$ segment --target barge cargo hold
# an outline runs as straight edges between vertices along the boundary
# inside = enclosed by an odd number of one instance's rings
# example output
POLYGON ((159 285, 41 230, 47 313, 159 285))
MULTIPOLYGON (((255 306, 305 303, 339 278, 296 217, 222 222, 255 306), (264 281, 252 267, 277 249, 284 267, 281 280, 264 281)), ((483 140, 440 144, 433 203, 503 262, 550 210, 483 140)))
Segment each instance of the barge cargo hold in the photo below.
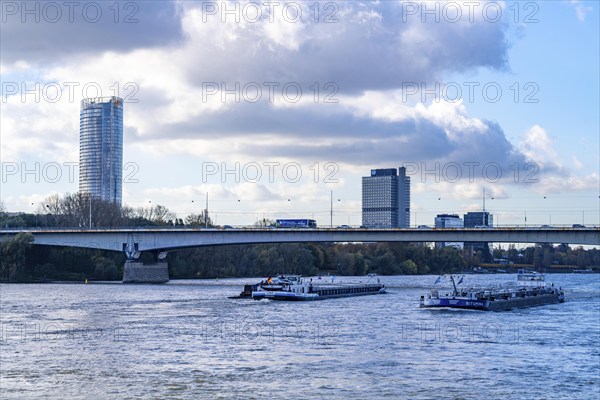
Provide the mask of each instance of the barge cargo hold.
POLYGON ((258 300, 265 299, 291 301, 305 301, 320 300, 332 298, 358 296, 385 293, 385 286, 379 282, 375 283, 317 283, 308 278, 303 278, 298 275, 286 275, 279 278, 278 282, 283 284, 281 290, 273 290, 265 289, 260 284, 258 290, 252 293, 252 298, 258 300))

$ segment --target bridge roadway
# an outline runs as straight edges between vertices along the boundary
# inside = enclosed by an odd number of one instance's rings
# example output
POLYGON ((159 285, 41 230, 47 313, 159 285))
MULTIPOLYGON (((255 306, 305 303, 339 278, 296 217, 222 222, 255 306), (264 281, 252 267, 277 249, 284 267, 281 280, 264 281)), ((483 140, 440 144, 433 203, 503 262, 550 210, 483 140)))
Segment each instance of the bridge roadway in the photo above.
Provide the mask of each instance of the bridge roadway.
POLYGON ((565 243, 577 245, 600 245, 600 228, 559 228, 555 227, 543 228, 500 228, 406 229, 295 229, 277 228, 206 229, 194 228, 129 228, 107 229, 30 229, 0 230, 0 237, 28 231, 34 235, 35 244, 103 249, 107 250, 136 252, 149 251, 165 252, 202 246, 236 244, 307 242, 482 242, 505 243, 565 243))
POLYGON ((399 229, 293 229, 277 228, 208 229, 192 228, 129 228, 107 229, 28 229, 0 230, 0 239, 24 232, 31 232, 34 237, 34 244, 102 249, 125 252, 127 258, 123 271, 123 283, 163 283, 169 280, 168 266, 165 259, 169 251, 205 246, 241 244, 308 242, 468 242, 543 243, 564 243, 586 245, 600 245, 600 228, 525 228, 515 227, 513 228, 399 229), (154 252, 156 262, 149 264, 144 264, 138 260, 140 253, 145 251, 154 252))

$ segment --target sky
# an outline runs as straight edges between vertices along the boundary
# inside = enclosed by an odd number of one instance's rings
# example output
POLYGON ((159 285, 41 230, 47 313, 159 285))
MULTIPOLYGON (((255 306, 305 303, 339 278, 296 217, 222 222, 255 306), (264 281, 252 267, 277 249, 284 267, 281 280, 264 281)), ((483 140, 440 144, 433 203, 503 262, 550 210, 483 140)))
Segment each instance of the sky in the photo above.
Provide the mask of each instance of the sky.
POLYGON ((135 207, 163 204, 182 218, 207 207, 216 224, 247 225, 263 218, 315 218, 320 226, 361 225, 361 177, 370 175, 370 169, 406 167, 411 179, 411 225, 433 225, 435 214, 480 211, 484 203, 497 225, 600 225, 600 156, 599 7, 596 1, 458 1, 454 2, 352 1, 203 2, 199 1, 47 2, 1 1, 0 50, 0 159, 2 167, 0 199, 8 211, 33 212, 49 195, 78 192, 79 110, 82 98, 118 95, 124 99, 124 140, 123 203, 135 207))

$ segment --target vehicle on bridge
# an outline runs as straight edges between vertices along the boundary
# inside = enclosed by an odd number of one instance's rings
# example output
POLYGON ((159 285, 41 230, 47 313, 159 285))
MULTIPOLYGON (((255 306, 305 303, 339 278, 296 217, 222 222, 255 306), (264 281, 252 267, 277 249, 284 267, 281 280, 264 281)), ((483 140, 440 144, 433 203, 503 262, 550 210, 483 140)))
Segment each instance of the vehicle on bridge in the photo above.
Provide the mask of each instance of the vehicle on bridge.
POLYGON ((316 220, 311 219, 276 219, 276 227, 279 228, 317 228, 316 220))

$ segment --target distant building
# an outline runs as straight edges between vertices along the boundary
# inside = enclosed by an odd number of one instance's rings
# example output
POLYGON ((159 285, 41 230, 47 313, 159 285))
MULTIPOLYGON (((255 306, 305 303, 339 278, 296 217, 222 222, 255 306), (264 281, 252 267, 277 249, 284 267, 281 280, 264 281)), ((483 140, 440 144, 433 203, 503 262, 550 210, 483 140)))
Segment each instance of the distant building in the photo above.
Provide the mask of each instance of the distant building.
POLYGON ((408 228, 410 225, 410 177, 406 177, 406 170, 403 166, 396 170, 395 168, 387 169, 372 169, 370 177, 362 177, 362 225, 368 228, 408 228))
MULTIPOLYGON (((466 214, 464 214, 464 228, 493 227, 493 215, 488 212, 482 211, 484 212, 469 212, 466 214)), ((486 242, 465 242, 465 247, 468 247, 472 252, 476 252, 481 249, 485 254, 490 254, 489 248, 489 244, 486 242)))
POLYGON ((88 194, 96 199, 121 204, 122 200, 123 140, 123 99, 116 97, 106 97, 104 98, 89 98, 81 101, 80 118, 80 151, 79 174, 79 191, 83 194, 88 194))
MULTIPOLYGON (((464 224, 462 219, 456 214, 438 214, 435 219, 435 228, 463 228, 464 224)), ((436 247, 440 248, 448 246, 449 247, 454 247, 458 249, 463 249, 463 242, 436 242, 436 247)))
POLYGON ((493 227, 493 215, 488 212, 469 212, 466 214, 464 214, 464 228, 485 227, 493 227))

